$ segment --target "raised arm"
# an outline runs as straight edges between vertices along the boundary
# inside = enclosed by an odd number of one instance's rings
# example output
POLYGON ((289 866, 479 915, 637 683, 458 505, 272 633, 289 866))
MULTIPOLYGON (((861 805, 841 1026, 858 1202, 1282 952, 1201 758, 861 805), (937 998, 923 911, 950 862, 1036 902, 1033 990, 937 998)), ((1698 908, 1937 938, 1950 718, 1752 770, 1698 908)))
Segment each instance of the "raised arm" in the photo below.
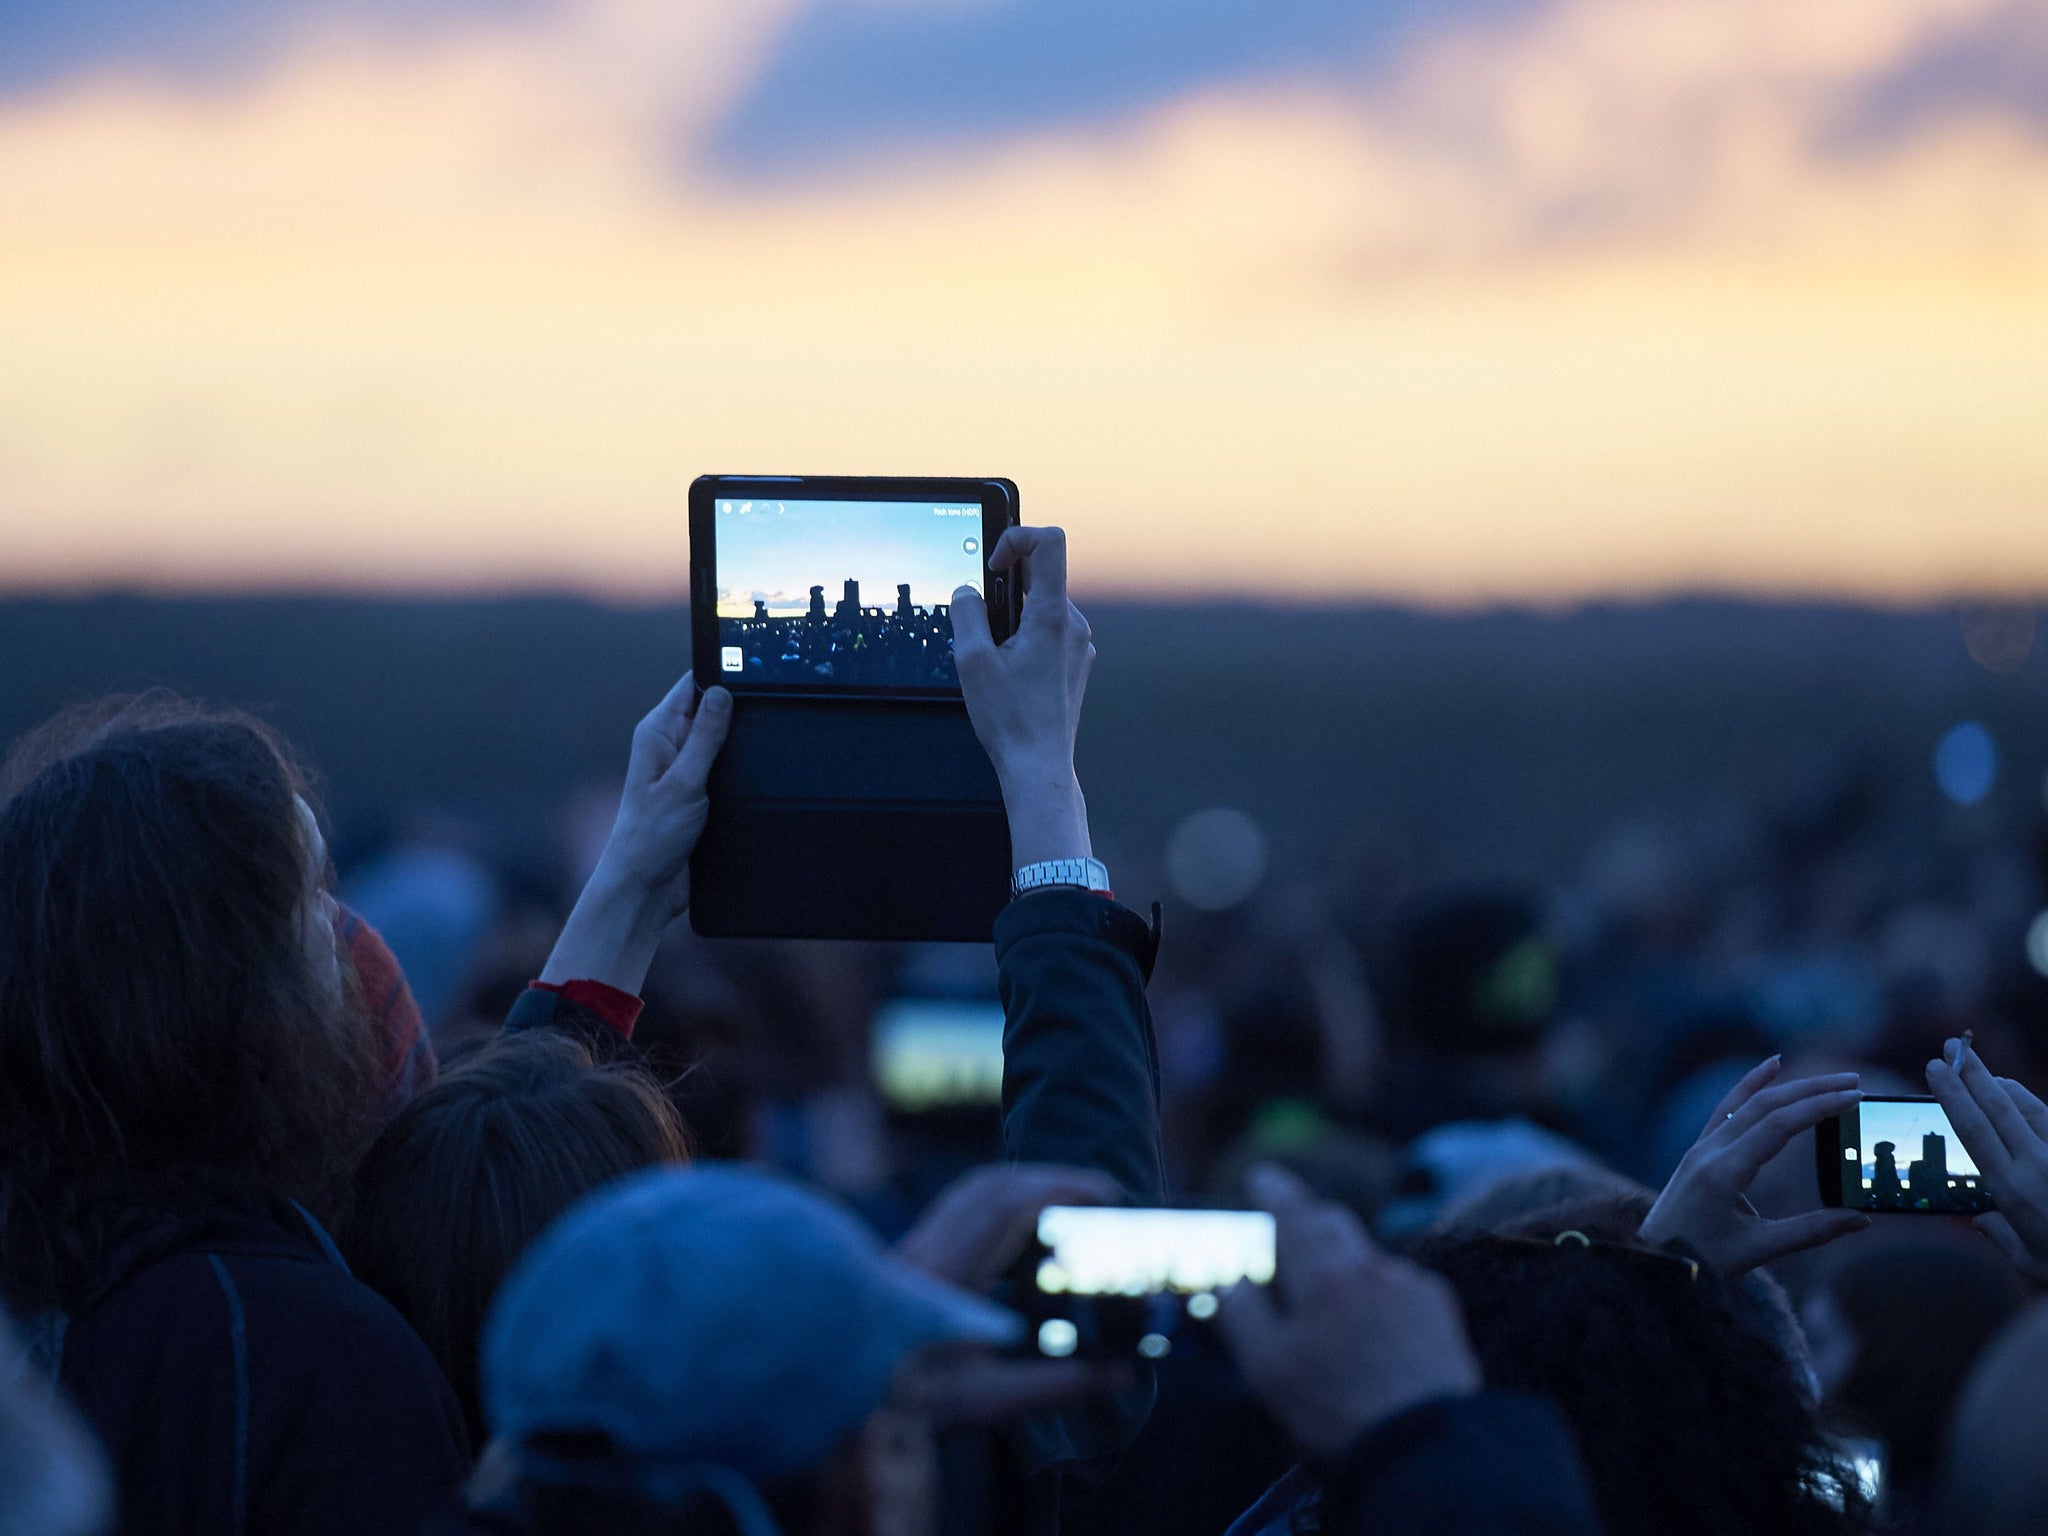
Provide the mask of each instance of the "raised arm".
MULTIPOLYGON (((955 655, 968 710, 1002 786, 1017 870, 1052 862, 1074 883, 1049 885, 1013 898, 997 920, 994 936, 1004 1014, 1003 1148, 1009 1161, 1073 1165, 1106 1174, 1133 1204, 1159 1204, 1165 1196, 1156 1050, 1145 987, 1156 950, 1157 931, 1086 878, 1093 848, 1072 755, 1093 648, 1087 623, 1067 598, 1065 534, 1057 528, 1012 528, 990 555, 994 570, 1014 570, 1025 594, 1019 630, 1000 646, 993 644, 980 595, 966 587, 954 594, 955 655)), ((1153 1388, 1149 1367, 1112 1400, 1032 1420, 1025 1430, 1024 1462, 1034 1475, 1115 1455, 1135 1437, 1149 1412, 1153 1388)))
MULTIPOLYGON (((1076 867, 1070 883, 1051 885, 1014 898, 996 922, 995 941, 1005 1013, 1004 1140, 1008 1159, 1090 1167, 1109 1175, 1135 1203, 1157 1203, 1164 1195, 1156 1054, 1145 989, 1156 949, 1156 933, 1076 867)), ((990 556, 992 570, 1015 572, 1024 596, 1018 631, 998 647, 992 640, 980 594, 964 586, 952 598, 957 666, 970 717, 998 775, 1010 823, 1013 861, 1018 870, 1049 863, 1078 864, 1092 856, 1086 808, 1074 767, 1074 743, 1094 650, 1088 624, 1068 598, 1065 534, 1055 527, 1008 529, 990 556)))
POLYGON ((629 1037, 649 968, 668 925, 688 910, 689 859, 709 815, 708 775, 730 725, 733 703, 729 691, 714 686, 699 698, 692 673, 687 673, 635 729, 620 807, 605 847, 534 987, 520 997, 507 1021, 508 1029, 561 1025, 600 1039, 629 1037))

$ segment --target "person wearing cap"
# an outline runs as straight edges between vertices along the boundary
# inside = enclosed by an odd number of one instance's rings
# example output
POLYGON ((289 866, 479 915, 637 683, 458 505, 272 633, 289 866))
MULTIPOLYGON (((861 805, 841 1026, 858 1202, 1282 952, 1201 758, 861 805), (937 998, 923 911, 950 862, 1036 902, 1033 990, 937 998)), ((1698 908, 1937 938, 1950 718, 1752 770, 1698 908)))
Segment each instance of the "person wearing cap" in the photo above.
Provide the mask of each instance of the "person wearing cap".
POLYGON ((1115 1369, 1077 1361, 1008 1361, 993 1353, 1023 1336, 1022 1319, 977 1292, 1024 1249, 1043 1205, 1108 1193, 1099 1174, 1016 1164, 980 1170, 938 1203, 917 1232, 893 1253, 845 1209, 776 1175, 732 1165, 646 1171, 592 1196, 547 1232, 505 1282, 484 1332, 482 1390, 498 1444, 460 1529, 551 1534, 587 1530, 794 1536, 809 1530, 929 1527, 931 1458, 913 1456, 906 1476, 901 1447, 932 1425, 993 1421, 1100 1391, 1115 1369), (878 1521, 870 1500, 879 1494, 891 1511, 878 1521))

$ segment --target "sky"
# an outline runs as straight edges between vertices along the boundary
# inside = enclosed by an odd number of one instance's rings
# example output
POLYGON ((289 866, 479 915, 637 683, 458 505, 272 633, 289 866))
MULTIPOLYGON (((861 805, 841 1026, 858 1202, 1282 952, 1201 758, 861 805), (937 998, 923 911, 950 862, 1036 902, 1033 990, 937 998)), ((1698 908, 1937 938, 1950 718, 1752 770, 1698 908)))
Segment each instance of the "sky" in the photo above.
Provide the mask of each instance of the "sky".
POLYGON ((720 499, 717 519, 718 610, 721 617, 752 617, 757 598, 777 617, 808 612, 810 586, 823 586, 828 610, 841 600, 846 579, 858 581, 862 606, 895 607, 898 583, 910 583, 912 604, 927 608, 949 602, 960 584, 981 586, 981 505, 720 499))
POLYGON ((1923 1135, 1931 1131, 1945 1136, 1947 1165, 1951 1174, 1976 1175, 1979 1169, 1962 1143, 1954 1134, 1938 1104, 1865 1101, 1859 1108, 1858 1133, 1863 1143, 1864 1179, 1869 1179, 1874 1171, 1874 1149, 1881 1140, 1893 1142, 1895 1161, 1902 1177, 1906 1176, 1908 1164, 1921 1155, 1923 1135))
POLYGON ((1537 603, 1702 590, 1904 601, 2048 591, 2048 7, 2026 0, 700 0, 28 0, 0 12, 0 589, 570 589, 637 601, 687 590, 686 486, 700 472, 1013 476, 1026 520, 1067 525, 1079 592, 1537 603))

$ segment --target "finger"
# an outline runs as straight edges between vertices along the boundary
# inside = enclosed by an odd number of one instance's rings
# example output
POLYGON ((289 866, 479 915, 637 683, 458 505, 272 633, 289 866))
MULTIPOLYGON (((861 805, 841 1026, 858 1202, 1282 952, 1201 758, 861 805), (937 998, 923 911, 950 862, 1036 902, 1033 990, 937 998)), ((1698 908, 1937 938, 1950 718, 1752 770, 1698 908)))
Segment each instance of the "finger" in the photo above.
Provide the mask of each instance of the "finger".
POLYGON ((694 793, 701 793, 707 784, 712 765, 728 737, 733 709, 733 696, 724 687, 714 686, 706 691, 696 709, 675 762, 674 771, 683 787, 694 793))
POLYGON ((680 749, 692 714, 696 707, 696 693, 693 672, 686 672, 662 699, 636 726, 628 770, 629 776, 644 782, 652 782, 664 773, 680 749))
POLYGON ((1955 1071, 1945 1061, 1937 1060, 1927 1063, 1926 1075, 1929 1088, 1941 1105, 1957 1135, 1996 1197, 2006 1197, 2013 1160, 1999 1134, 1955 1071))
POLYGON ((1745 1102, 1774 1078, 1782 1068, 1782 1055, 1773 1055, 1744 1075, 1717 1104, 1701 1132, 1702 1137, 1715 1129, 1716 1125, 1725 1121, 1745 1102))
POLYGON ((981 666, 995 651, 983 595, 972 586, 962 585, 952 593, 951 609, 956 669, 981 666))
POLYGON ((2048 1106, 2017 1080, 2000 1077, 1998 1081, 2037 1136, 2048 1142, 2048 1106))
POLYGON ((970 1181, 961 1190, 962 1199, 973 1201, 978 1225, 975 1267, 969 1273, 972 1281, 989 1282, 1024 1250, 1036 1232, 1039 1217, 1047 1207, 1057 1205, 1105 1205, 1119 1202, 1123 1193, 1113 1180, 1092 1170, 1050 1165, 1004 1165, 993 1170, 991 1176, 970 1181))
POLYGON ((1233 1354, 1250 1374, 1254 1373, 1253 1363, 1268 1358, 1273 1353, 1281 1323, 1269 1288, 1247 1282, 1240 1282, 1223 1292, 1217 1316, 1217 1324, 1233 1354))
POLYGON ((1063 618, 1067 599, 1067 551, 1064 530, 1054 526, 1018 527, 1007 529, 989 559, 990 570, 1001 571, 1013 565, 1020 567, 1021 587, 1025 600, 1022 622, 1043 624, 1063 618))
POLYGON ((1986 1212, 1973 1218, 1973 1224, 1993 1242, 2015 1266, 2030 1274, 2034 1272, 2036 1264, 2033 1254, 2005 1216, 1996 1212, 1986 1212))
POLYGON ((1116 1182, 1094 1170, 1046 1164, 1013 1164, 984 1167, 953 1181, 897 1246, 898 1257, 929 1272, 974 1288, 986 1286, 1023 1251, 1034 1232, 1040 1212, 1055 1204, 1111 1204, 1122 1198, 1116 1182))
POLYGON ((1976 1102, 2008 1151, 2016 1156, 2026 1152, 2037 1142, 2031 1128, 2017 1106, 1984 1064, 1968 1040, 1955 1045, 1953 1068, 1966 1090, 1976 1102))
POLYGON ((1759 1174, 1766 1163, 1783 1151, 1795 1136, 1856 1105, 1864 1096, 1860 1089, 1848 1089, 1805 1097, 1772 1112, 1726 1147, 1727 1170, 1735 1176, 1737 1188, 1746 1188, 1759 1174))
POLYGON ((1378 1252, 1356 1216, 1346 1208, 1317 1199, 1298 1177, 1278 1165, 1266 1164, 1253 1169, 1246 1182, 1256 1204, 1273 1214, 1276 1224, 1276 1263, 1280 1285, 1300 1288, 1319 1270, 1367 1261, 1378 1252))
POLYGON ((1756 1230, 1754 1244, 1745 1255, 1750 1267, 1771 1262, 1789 1254, 1818 1247, 1869 1227, 1872 1223, 1869 1216, 1861 1212, 1836 1208, 1817 1211, 1763 1223, 1756 1230))
POLYGON ((1855 1089, 1859 1081, 1857 1073, 1845 1072, 1775 1083, 1753 1094, 1716 1129, 1711 1129, 1702 1140, 1728 1146, 1738 1140, 1766 1117, 1787 1106, 1817 1095, 1855 1089))

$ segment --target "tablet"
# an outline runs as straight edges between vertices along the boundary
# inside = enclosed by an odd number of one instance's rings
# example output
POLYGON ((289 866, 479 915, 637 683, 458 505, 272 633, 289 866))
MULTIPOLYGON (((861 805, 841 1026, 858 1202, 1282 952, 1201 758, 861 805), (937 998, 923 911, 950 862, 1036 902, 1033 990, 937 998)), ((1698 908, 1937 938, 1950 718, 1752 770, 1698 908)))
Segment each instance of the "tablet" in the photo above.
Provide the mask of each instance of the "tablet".
POLYGON ((706 936, 986 942, 1009 893, 1010 847, 1000 785, 969 721, 953 659, 952 594, 964 584, 983 591, 995 640, 1013 632, 1021 595, 1010 575, 989 573, 986 558, 1005 529, 1019 522, 1017 487, 1005 479, 712 476, 696 479, 690 493, 693 663, 699 687, 723 684, 737 696, 728 739, 711 772, 709 819, 692 856, 691 925, 706 936))
POLYGON ((690 501, 694 670, 700 687, 722 684, 738 695, 959 699, 960 691, 953 655, 952 594, 965 584, 983 593, 998 644, 1011 632, 1020 596, 1007 576, 989 572, 986 559, 1004 530, 1018 521, 1016 487, 1002 479, 707 475, 692 483, 690 501))

